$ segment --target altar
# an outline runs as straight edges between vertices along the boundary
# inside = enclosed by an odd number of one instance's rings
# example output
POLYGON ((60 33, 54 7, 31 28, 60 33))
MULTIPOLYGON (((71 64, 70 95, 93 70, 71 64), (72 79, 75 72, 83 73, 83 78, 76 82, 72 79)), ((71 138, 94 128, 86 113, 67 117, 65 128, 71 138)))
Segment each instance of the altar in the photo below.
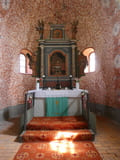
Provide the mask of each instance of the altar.
POLYGON ((82 113, 82 104, 81 97, 82 93, 87 93, 87 91, 86 90, 78 89, 69 90, 71 89, 52 90, 50 89, 44 90, 40 89, 38 90, 34 90, 28 91, 28 94, 34 93, 34 111, 33 115, 34 117, 49 116, 74 116, 81 115, 82 113))
MULTIPOLYGON (((85 75, 84 72, 87 62, 86 56, 83 55, 81 51, 77 48, 77 39, 71 39, 66 36, 65 26, 62 24, 50 24, 50 35, 47 39, 43 39, 43 34, 41 31, 41 25, 42 25, 42 32, 43 31, 44 23, 43 23, 38 23, 40 26, 37 27, 38 30, 42 35, 38 41, 38 48, 36 52, 35 66, 33 62, 32 64, 34 71, 34 75, 36 79, 36 90, 30 90, 25 94, 25 98, 24 121, 24 129, 26 129, 26 125, 33 117, 56 116, 77 116, 82 115, 88 122, 91 113, 89 108, 88 101, 88 91, 80 89, 76 89, 76 81, 82 78, 80 77, 85 75)), ((77 25, 77 23, 74 24, 77 25)))
MULTIPOLYGON (((56 116, 75 116, 82 115, 83 113, 83 98, 85 101, 84 106, 86 105, 87 101, 87 91, 80 89, 75 89, 76 85, 76 80, 79 80, 80 77, 84 75, 80 73, 84 72, 85 64, 83 68, 83 66, 84 62, 79 61, 81 53, 78 49, 77 46, 77 40, 68 38, 66 34, 65 27, 63 24, 50 24, 50 27, 49 36, 47 39, 43 39, 43 36, 40 36, 40 39, 38 41, 38 48, 36 52, 36 63, 35 67, 36 87, 37 85, 36 90, 31 90, 26 93, 26 98, 25 103, 26 101, 25 110, 25 124, 33 117, 56 116), (84 98, 82 94, 82 93, 84 93, 84 98)), ((40 29, 42 24, 44 27, 43 23, 38 23, 40 26, 37 27, 38 31, 40 29)))

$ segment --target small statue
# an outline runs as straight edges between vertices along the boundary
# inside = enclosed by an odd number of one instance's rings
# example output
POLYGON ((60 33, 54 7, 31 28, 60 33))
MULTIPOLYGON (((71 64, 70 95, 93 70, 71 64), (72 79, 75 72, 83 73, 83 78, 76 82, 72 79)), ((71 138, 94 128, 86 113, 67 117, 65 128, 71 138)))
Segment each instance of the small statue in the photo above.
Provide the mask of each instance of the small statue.
POLYGON ((80 77, 85 75, 84 70, 88 64, 88 61, 86 56, 82 54, 84 53, 80 52, 79 52, 78 56, 77 69, 78 67, 77 73, 77 77, 80 78, 80 77))
POLYGON ((28 53, 27 52, 27 56, 29 60, 29 65, 30 69, 32 69, 33 61, 32 56, 28 53))
POLYGON ((38 20, 38 27, 37 25, 36 29, 39 33, 40 35, 40 39, 43 39, 44 28, 44 24, 43 20, 38 20))
POLYGON ((72 24, 71 31, 72 29, 72 39, 76 39, 77 30, 78 22, 79 24, 78 20, 74 20, 71 24, 72 24))
POLYGON ((34 55, 27 54, 27 56, 29 60, 29 66, 31 70, 32 68, 32 75, 35 76, 36 74, 36 56, 34 55))

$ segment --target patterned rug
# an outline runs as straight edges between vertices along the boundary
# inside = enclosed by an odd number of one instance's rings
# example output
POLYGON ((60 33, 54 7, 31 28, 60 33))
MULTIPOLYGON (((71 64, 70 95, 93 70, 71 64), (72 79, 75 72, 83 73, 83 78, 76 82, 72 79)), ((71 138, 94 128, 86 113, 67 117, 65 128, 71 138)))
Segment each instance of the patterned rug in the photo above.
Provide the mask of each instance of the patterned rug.
POLYGON ((88 125, 86 121, 81 117, 77 116, 67 116, 63 117, 34 117, 27 125, 27 130, 22 136, 23 143, 20 148, 16 154, 14 158, 14 160, 102 160, 101 156, 100 155, 91 141, 94 139, 94 135, 92 131, 88 129, 88 125))
POLYGON ((92 142, 81 142, 63 141, 50 141, 52 142, 48 142, 30 143, 23 143, 21 147, 15 157, 14 160, 102 160, 98 152, 94 146, 92 142))
POLYGON ((56 130, 47 131, 49 130, 44 130, 38 131, 40 130, 35 131, 33 130, 29 131, 31 130, 25 132, 22 137, 24 142, 33 142, 46 141, 61 140, 79 141, 85 141, 83 140, 90 141, 94 140, 94 133, 90 130, 84 129, 80 129, 82 130, 68 130, 70 131, 65 130, 57 131, 59 130, 54 131, 56 130))

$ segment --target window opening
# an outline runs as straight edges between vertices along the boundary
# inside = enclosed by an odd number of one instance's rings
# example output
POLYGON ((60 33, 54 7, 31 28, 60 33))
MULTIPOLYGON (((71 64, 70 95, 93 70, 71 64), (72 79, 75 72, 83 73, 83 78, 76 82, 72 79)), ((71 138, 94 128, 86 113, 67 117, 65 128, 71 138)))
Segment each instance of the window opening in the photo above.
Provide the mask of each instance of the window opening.
POLYGON ((93 48, 88 48, 84 50, 83 53, 86 57, 87 55, 88 64, 85 69, 84 71, 85 73, 94 72, 95 70, 95 52, 93 48))
POLYGON ((20 54, 20 73, 25 73, 25 56, 22 54, 20 54))
POLYGON ((90 55, 90 59, 89 64, 90 62, 89 68, 90 66, 90 72, 94 72, 95 70, 95 53, 91 53, 90 55))
POLYGON ((28 50, 24 50, 24 48, 20 53, 20 73, 28 74, 32 74, 32 62, 33 62, 31 54, 28 50))

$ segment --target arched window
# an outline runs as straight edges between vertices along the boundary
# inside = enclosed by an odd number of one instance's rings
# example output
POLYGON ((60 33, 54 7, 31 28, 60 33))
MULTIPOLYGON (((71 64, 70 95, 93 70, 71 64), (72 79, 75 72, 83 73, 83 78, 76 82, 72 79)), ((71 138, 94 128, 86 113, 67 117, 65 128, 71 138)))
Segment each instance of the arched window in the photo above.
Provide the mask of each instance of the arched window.
POLYGON ((88 48, 84 50, 83 53, 86 57, 87 55, 88 65, 85 69, 84 71, 85 73, 94 72, 95 70, 95 52, 93 48, 88 48))
POLYGON ((22 50, 20 54, 20 73, 28 74, 32 74, 32 68, 31 70, 32 64, 32 57, 30 53, 26 50, 22 50))

